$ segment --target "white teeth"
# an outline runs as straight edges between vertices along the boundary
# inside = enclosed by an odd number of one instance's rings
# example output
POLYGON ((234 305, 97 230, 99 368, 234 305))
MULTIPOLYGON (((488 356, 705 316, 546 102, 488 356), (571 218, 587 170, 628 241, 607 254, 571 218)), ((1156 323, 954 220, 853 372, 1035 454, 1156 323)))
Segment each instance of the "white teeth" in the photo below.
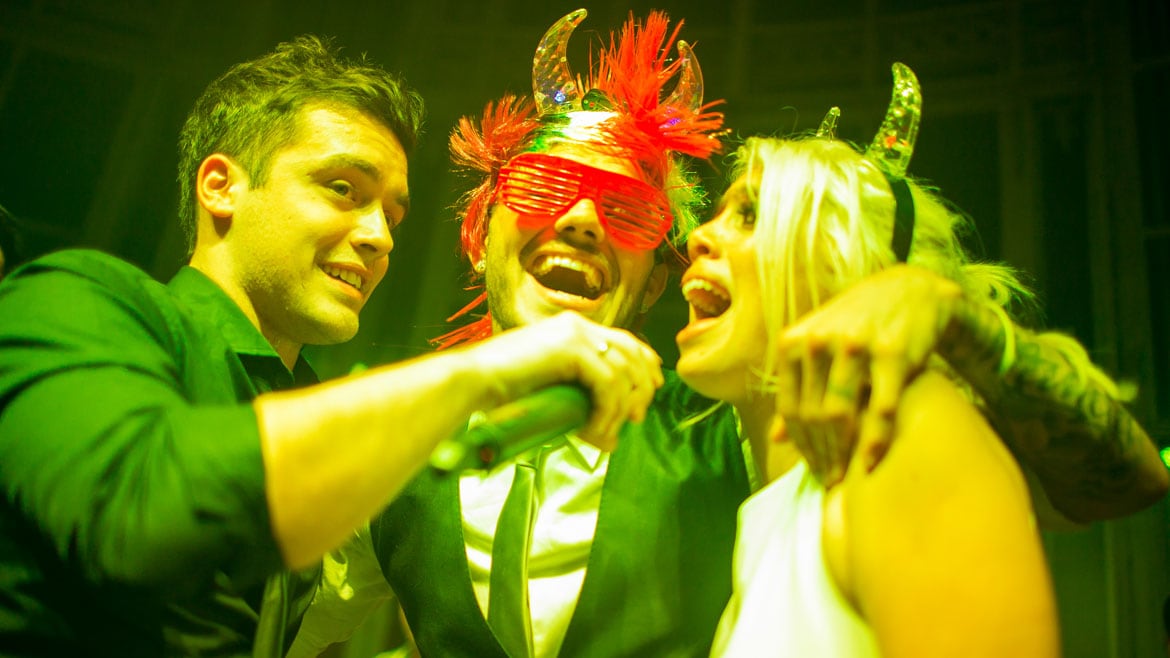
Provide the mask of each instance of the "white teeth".
POLYGON ((711 317, 722 315, 729 307, 731 302, 729 294, 721 286, 700 278, 692 278, 683 283, 682 288, 684 299, 692 306, 706 316, 711 317))
POLYGON ((716 286, 707 280, 696 278, 692 278, 685 282, 682 287, 682 291, 685 296, 692 292, 699 290, 708 292, 718 297, 724 301, 729 302, 730 298, 722 288, 716 286))
POLYGON ((331 277, 339 279, 351 285, 360 291, 362 287, 362 277, 358 274, 351 271, 327 265, 321 267, 331 277))
POLYGON ((549 255, 539 262, 533 272, 535 276, 542 276, 547 274, 555 268, 565 268, 582 274, 587 285, 594 290, 599 290, 602 285, 602 272, 590 264, 562 255, 549 255))

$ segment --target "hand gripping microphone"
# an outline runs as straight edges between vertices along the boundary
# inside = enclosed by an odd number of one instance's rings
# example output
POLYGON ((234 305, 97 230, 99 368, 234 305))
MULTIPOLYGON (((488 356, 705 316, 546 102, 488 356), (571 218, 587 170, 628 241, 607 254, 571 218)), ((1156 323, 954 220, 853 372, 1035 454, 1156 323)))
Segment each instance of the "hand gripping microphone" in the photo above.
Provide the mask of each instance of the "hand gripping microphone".
POLYGON ((576 384, 562 384, 549 387, 501 406, 487 413, 486 418, 455 437, 439 444, 430 455, 430 466, 444 474, 470 469, 486 469, 583 426, 591 411, 591 403, 587 390, 576 384))

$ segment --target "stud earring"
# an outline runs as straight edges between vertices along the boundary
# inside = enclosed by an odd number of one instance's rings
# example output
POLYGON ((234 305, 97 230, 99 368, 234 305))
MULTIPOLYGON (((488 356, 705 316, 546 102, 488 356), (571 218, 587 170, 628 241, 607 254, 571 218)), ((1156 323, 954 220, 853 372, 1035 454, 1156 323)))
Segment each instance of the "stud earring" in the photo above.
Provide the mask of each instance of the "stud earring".
POLYGON ((483 274, 486 270, 486 264, 485 260, 481 259, 474 263, 473 267, 474 271, 478 274, 483 274))

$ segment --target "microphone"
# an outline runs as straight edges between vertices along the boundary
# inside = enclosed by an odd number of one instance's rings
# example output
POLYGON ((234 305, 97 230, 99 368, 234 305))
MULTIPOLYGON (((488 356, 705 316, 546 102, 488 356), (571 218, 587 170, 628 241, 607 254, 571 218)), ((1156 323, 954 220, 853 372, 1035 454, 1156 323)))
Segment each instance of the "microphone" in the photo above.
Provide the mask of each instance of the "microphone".
POLYGON ((430 457, 430 466, 443 474, 470 469, 486 469, 583 426, 591 411, 591 401, 586 390, 577 384, 561 384, 548 387, 499 407, 486 414, 486 418, 455 437, 444 441, 435 448, 430 457))

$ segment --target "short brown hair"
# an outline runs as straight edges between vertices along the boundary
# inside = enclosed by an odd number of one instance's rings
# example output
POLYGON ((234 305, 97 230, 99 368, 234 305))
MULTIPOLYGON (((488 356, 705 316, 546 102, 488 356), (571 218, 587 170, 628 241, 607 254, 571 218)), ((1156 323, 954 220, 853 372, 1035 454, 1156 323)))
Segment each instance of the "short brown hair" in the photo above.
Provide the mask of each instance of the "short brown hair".
POLYGON ((343 59, 328 39, 307 35, 280 44, 267 55, 233 66, 204 90, 184 123, 179 140, 178 180, 180 189, 179 214, 189 257, 195 246, 196 222, 195 176, 204 158, 216 152, 232 156, 246 169, 253 186, 264 185, 271 156, 295 137, 298 116, 303 108, 312 103, 338 104, 353 108, 381 122, 394 133, 408 156, 414 149, 421 133, 424 111, 423 99, 400 78, 371 63, 364 55, 355 60, 343 59))

